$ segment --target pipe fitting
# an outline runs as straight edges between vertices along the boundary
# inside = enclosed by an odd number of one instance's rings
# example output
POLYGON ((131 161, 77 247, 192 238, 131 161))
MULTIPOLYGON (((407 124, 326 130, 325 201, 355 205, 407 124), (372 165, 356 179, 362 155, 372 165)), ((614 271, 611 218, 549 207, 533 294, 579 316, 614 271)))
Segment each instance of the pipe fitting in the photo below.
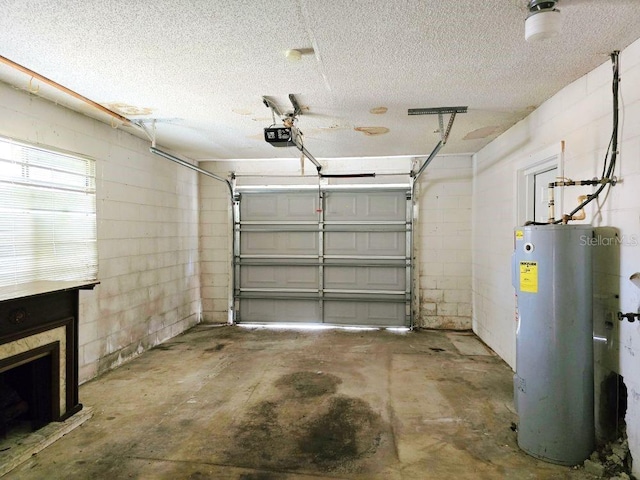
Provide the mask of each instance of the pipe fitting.
POLYGON ((617 317, 619 321, 623 321, 625 319, 632 323, 637 319, 640 320, 640 313, 632 313, 634 312, 628 313, 623 313, 619 311, 618 313, 617 311, 617 317))

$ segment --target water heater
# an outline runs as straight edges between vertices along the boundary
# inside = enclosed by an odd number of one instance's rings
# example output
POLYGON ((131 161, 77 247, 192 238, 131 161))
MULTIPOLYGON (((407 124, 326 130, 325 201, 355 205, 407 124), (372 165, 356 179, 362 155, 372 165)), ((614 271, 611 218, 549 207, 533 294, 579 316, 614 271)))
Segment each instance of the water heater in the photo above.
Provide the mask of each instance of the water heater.
POLYGON ((592 314, 592 261, 590 248, 593 231, 591 225, 532 225, 515 229, 513 264, 513 282, 517 296, 516 373, 514 377, 514 401, 519 418, 518 429, 518 446, 532 456, 560 465, 577 465, 587 459, 594 449, 593 325, 592 314))

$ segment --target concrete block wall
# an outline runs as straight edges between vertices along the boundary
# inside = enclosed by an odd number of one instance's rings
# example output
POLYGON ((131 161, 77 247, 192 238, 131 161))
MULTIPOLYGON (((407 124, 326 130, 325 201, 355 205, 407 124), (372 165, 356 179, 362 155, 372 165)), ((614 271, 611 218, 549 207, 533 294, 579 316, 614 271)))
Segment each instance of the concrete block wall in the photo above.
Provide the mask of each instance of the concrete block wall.
MULTIPOLYGON (((414 238, 414 251, 418 265, 414 277, 416 288, 415 322, 419 327, 466 329, 471 328, 471 218, 471 180, 472 164, 470 155, 438 156, 424 172, 416 189, 418 218, 414 238)), ((203 317, 206 322, 226 322, 228 318, 230 247, 229 208, 230 202, 224 184, 205 177, 201 177, 200 200, 203 317)), ((315 181, 315 168, 308 161, 305 167, 307 176, 302 181, 299 157, 286 160, 220 161, 201 162, 199 166, 226 178, 232 171, 239 175, 238 183, 268 184, 273 181, 269 176, 288 175, 287 183, 315 181), (256 175, 245 179, 244 175, 256 175)), ((388 174, 406 173, 410 171, 413 158, 409 157, 388 158, 356 158, 321 160, 327 172, 340 173, 375 172, 379 177, 388 174)), ((384 179, 391 183, 407 181, 408 177, 389 176, 384 179)))
POLYGON ((149 143, 124 131, 0 83, 0 118, 11 120, 0 123, 0 135, 53 147, 89 156, 96 160, 97 174, 97 196, 99 284, 93 291, 81 291, 80 298, 79 357, 81 383, 115 366, 151 347, 182 332, 199 321, 201 308, 200 299, 198 238, 198 181, 196 173, 148 153, 149 143))
MULTIPOLYGON (((515 369, 515 306, 511 277, 511 255, 513 248, 513 228, 517 222, 516 201, 517 197, 516 172, 534 158, 542 158, 540 152, 558 149, 561 141, 566 141, 565 176, 575 179, 589 179, 600 175, 612 128, 611 62, 603 54, 602 65, 566 87, 531 114, 475 155, 472 227, 473 251, 473 328, 480 337, 515 369)), ((615 251, 604 264, 599 258, 596 263, 596 289, 594 327, 596 335, 609 337, 609 344, 596 343, 596 400, 600 397, 598 377, 608 368, 622 375, 628 391, 627 429, 636 475, 640 474, 640 372, 636 360, 640 354, 640 324, 614 321, 614 329, 608 332, 605 323, 615 317, 615 311, 636 312, 640 307, 640 287, 629 278, 640 270, 640 120, 640 39, 621 53, 621 122, 618 166, 616 174, 622 181, 606 195, 601 195, 600 206, 593 203, 587 208, 587 221, 597 227, 598 238, 610 238, 612 229, 618 236, 615 251)), ((566 210, 577 204, 576 196, 592 192, 591 188, 577 188, 565 189, 563 196, 566 210)))
POLYGON ((422 328, 471 329, 471 222, 472 166, 471 156, 463 155, 443 155, 435 158, 422 175, 416 188, 418 201, 418 220, 415 238, 415 251, 418 261, 418 305, 415 323, 422 328))
MULTIPOLYGON (((200 177, 199 196, 199 214, 200 230, 199 235, 200 261, 200 274, 202 305, 202 321, 209 323, 225 323, 229 321, 229 307, 231 303, 230 275, 232 240, 231 235, 233 230, 231 226, 231 201, 228 189, 223 183, 203 175, 200 177)), ((212 162, 201 163, 200 167, 209 170, 212 162)), ((222 172, 223 178, 227 174, 222 172)))
MULTIPOLYGON (((233 315, 228 311, 232 301, 232 287, 230 274, 232 258, 231 253, 232 240, 231 211, 231 199, 227 188, 223 183, 203 175, 200 180, 200 251, 201 257, 202 313, 203 323, 227 323, 233 315)), ((257 175, 251 179, 261 185, 270 183, 268 176, 278 175, 291 176, 291 181, 295 182, 298 176, 302 175, 299 158, 286 160, 272 159, 249 160, 201 161, 198 166, 223 178, 231 178, 231 172, 241 175, 257 175)), ((308 162, 306 162, 307 175, 314 173, 316 168, 308 162)), ((240 179, 240 184, 245 183, 245 179, 240 179)))

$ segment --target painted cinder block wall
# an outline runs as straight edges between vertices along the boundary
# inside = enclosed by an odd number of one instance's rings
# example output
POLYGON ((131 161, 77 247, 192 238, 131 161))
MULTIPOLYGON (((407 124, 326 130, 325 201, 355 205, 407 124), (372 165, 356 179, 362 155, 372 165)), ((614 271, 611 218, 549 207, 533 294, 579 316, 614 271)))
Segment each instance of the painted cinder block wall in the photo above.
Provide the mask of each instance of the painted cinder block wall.
POLYGON ((98 255, 100 284, 92 291, 80 291, 79 356, 80 382, 86 381, 198 323, 201 309, 199 275, 198 228, 198 181, 196 173, 149 153, 149 143, 121 130, 35 96, 0 83, 0 135, 90 156, 96 160, 97 180, 98 255))
MULTIPOLYGON (((544 158, 546 152, 559 151, 560 141, 566 141, 565 176, 577 180, 601 176, 602 164, 612 131, 611 61, 603 54, 601 66, 569 85, 474 156, 472 232, 473 250, 473 330, 515 369, 515 302, 511 279, 511 256, 513 249, 513 230, 517 220, 517 171, 536 159, 544 158)), ((593 202, 587 209, 587 221, 597 227, 599 238, 608 238, 612 231, 618 234, 618 245, 610 252, 597 251, 594 308, 594 329, 596 336, 609 337, 609 343, 597 342, 595 346, 596 370, 596 403, 600 396, 600 380, 608 369, 623 376, 628 391, 627 430, 636 475, 640 474, 640 370, 637 359, 640 355, 640 324, 614 321, 616 311, 635 312, 640 308, 640 287, 629 280, 630 276, 640 270, 640 128, 640 39, 623 51, 620 56, 621 80, 621 122, 618 165, 616 174, 622 181, 600 198, 601 209, 593 202), (613 330, 606 330, 605 321, 613 321, 613 330)), ((577 204, 576 196, 592 192, 591 188, 574 187, 564 191, 565 210, 577 204)))
MULTIPOLYGON (((414 275, 415 286, 417 290, 414 321, 417 326, 434 328, 471 329, 471 184, 472 164, 470 155, 444 155, 435 158, 421 177, 416 189, 417 201, 416 212, 418 217, 414 239, 414 247, 418 268, 414 275)), ((230 199, 224 184, 203 175, 200 180, 200 233, 201 277, 204 321, 216 323, 228 321, 231 228, 229 222, 230 199)), ((301 181, 300 158, 289 159, 209 161, 199 163, 201 167, 226 178, 232 172, 237 173, 239 184, 246 183, 268 184, 274 181, 268 176, 287 175, 288 183, 314 182, 316 177, 306 177, 301 181)), ((374 172, 379 176, 387 174, 408 174, 413 162, 425 159, 410 157, 388 158, 353 158, 320 160, 328 173, 353 173, 374 172)), ((408 176, 386 176, 385 181, 390 183, 407 182, 408 176)), ((307 161, 305 167, 307 176, 314 172, 316 168, 307 161)))
MULTIPOLYGON (((229 306, 231 302, 230 277, 231 253, 232 244, 231 231, 231 198, 227 187, 223 183, 202 174, 199 179, 199 226, 200 279, 202 303, 202 321, 208 323, 227 323, 229 319, 229 306)), ((201 162, 199 167, 210 171, 211 162, 201 162)), ((226 172, 220 175, 226 178, 226 172)))
POLYGON ((417 189, 418 204, 417 209, 418 222, 414 250, 417 259, 418 271, 418 281, 416 317, 416 325, 425 328, 441 328, 463 330, 471 328, 471 216, 472 174, 471 157, 464 155, 443 155, 435 158, 420 177, 417 189))

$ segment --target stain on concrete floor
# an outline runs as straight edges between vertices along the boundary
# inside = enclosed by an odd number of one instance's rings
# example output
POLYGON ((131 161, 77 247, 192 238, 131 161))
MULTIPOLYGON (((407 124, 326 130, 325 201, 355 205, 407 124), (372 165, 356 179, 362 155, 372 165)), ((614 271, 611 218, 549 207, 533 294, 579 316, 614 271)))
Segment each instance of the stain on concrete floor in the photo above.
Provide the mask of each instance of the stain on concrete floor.
POLYGON ((213 347, 206 348, 202 351, 207 352, 217 352, 223 349, 226 345, 225 343, 221 343, 217 344, 213 347))
POLYGON ((335 393, 339 384, 343 381, 334 375, 326 374, 322 372, 300 371, 285 375, 276 381, 275 386, 286 391, 284 393, 303 398, 308 397, 315 397, 335 393))
POLYGON ((385 438, 390 436, 390 429, 368 403, 360 399, 335 393, 342 381, 339 377, 321 372, 297 371, 280 377, 273 382, 274 389, 268 400, 263 400, 249 408, 235 429, 231 447, 226 453, 225 463, 258 469, 293 470, 324 472, 352 472, 361 470, 358 460, 375 454, 385 438))
POLYGON ((515 434, 510 427, 517 419, 512 406, 512 370, 495 355, 462 355, 445 333, 434 331, 408 333, 327 331, 313 332, 248 330, 232 327, 199 326, 80 388, 80 401, 94 408, 94 418, 9 473, 5 479, 38 480, 44 478, 85 479, 241 479, 250 480, 339 478, 344 479, 545 479, 594 479, 582 470, 547 464, 519 451, 515 434))
POLYGON ((368 404, 360 399, 342 396, 338 396, 331 399, 326 411, 321 411, 304 426, 303 433, 296 441, 300 451, 310 457, 310 461, 322 470, 332 471, 353 468, 353 462, 366 456, 375 454, 387 429, 382 426, 380 416, 373 411, 368 404), (350 462, 349 466, 345 467, 346 462, 350 462))

